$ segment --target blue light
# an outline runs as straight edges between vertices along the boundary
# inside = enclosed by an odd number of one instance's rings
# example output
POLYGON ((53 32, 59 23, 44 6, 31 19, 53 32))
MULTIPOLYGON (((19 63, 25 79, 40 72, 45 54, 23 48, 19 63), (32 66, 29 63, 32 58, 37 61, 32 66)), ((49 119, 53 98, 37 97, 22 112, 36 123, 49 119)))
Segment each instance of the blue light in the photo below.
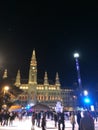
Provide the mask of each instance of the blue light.
POLYGON ((90 103, 90 99, 87 97, 85 98, 84 99, 85 104, 86 103, 90 103))
POLYGON ((30 105, 28 105, 27 104, 26 109, 30 109, 30 105))

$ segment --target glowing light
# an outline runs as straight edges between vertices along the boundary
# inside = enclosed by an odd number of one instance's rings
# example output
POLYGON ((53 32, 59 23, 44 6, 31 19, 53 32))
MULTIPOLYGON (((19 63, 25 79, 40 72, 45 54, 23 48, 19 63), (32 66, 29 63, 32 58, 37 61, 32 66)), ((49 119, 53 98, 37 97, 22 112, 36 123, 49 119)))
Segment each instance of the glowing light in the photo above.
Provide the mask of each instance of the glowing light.
POLYGON ((10 90, 9 89, 9 86, 5 86, 4 89, 6 91, 10 90))
POLYGON ((4 89, 4 94, 9 90, 9 86, 5 86, 4 89))
POLYGON ((79 53, 74 53, 74 58, 78 58, 79 57, 79 53))
POLYGON ((88 91, 86 90, 84 90, 84 96, 87 96, 88 95, 88 91))
POLYGON ((27 104, 26 109, 30 109, 30 105, 28 105, 27 104))
POLYGON ((90 103, 90 99, 87 97, 85 98, 84 99, 85 104, 86 103, 90 103))

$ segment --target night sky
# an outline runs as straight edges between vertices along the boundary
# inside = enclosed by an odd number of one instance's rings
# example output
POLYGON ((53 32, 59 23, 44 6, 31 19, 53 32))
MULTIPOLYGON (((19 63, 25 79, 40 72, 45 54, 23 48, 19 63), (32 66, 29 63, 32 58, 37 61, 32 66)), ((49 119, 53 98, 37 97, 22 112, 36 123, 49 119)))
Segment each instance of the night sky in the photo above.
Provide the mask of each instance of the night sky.
POLYGON ((48 72, 48 79, 55 81, 55 73, 58 72, 59 74, 60 80, 63 87, 73 87, 73 85, 77 80, 77 74, 75 64, 75 60, 73 57, 73 53, 76 51, 80 53, 79 63, 80 65, 80 70, 83 88, 91 88, 98 87, 98 7, 93 5, 75 6, 67 5, 63 3, 43 3, 41 2, 35 3, 27 1, 21 2, 17 2, 13 0, 12 1, 3 1, 0 5, 0 56, 1 76, 5 68, 9 69, 8 70, 8 76, 12 78, 16 77, 17 70, 20 69, 22 78, 28 78, 29 68, 31 58, 33 49, 35 48, 36 52, 38 67, 38 78, 43 79, 45 70, 48 72))

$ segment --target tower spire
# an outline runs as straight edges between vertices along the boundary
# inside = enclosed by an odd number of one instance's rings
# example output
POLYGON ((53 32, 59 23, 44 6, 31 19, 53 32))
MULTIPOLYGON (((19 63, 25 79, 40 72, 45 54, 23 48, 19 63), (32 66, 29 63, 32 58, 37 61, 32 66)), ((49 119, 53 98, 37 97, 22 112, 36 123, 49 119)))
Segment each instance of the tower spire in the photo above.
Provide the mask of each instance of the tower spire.
POLYGON ((60 85, 59 76, 57 71, 55 81, 55 85, 60 85))
POLYGON ((55 83, 57 90, 59 90, 61 85, 60 82, 58 72, 56 74, 55 83))
POLYGON ((49 85, 47 72, 45 72, 44 81, 44 85, 49 85))
POLYGON ((3 75, 3 79, 8 77, 7 74, 7 70, 6 68, 3 75))
POLYGON ((16 86, 20 86, 21 82, 20 83, 21 78, 20 74, 20 70, 18 70, 15 83, 16 86))
POLYGON ((35 49, 34 49, 32 54, 31 61, 31 65, 35 65, 35 67, 37 63, 36 60, 36 56, 35 49))
POLYGON ((35 50, 34 48, 32 55, 30 63, 29 76, 29 84, 37 84, 37 66, 36 55, 35 50))

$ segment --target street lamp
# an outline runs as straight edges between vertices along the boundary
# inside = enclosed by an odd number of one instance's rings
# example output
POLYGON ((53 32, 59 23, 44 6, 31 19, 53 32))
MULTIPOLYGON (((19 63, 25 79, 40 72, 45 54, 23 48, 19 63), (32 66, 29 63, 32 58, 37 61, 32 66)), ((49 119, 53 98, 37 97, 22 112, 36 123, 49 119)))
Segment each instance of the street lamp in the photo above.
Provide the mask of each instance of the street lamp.
POLYGON ((88 91, 86 90, 84 90, 84 96, 87 96, 88 95, 88 91))
POLYGON ((77 53, 73 53, 75 54, 73 55, 75 59, 76 65, 77 74, 78 84, 79 85, 78 90, 78 95, 77 93, 78 99, 77 97, 78 101, 77 99, 78 105, 81 105, 81 100, 82 96, 81 98, 82 94, 82 85, 80 72, 79 61, 80 60, 78 60, 80 55, 78 54, 80 53, 75 52, 77 53))
POLYGON ((9 86, 5 86, 4 89, 4 96, 7 91, 8 93, 9 87, 9 86))
POLYGON ((74 53, 74 58, 79 58, 79 53, 74 53))
POLYGON ((78 79, 79 89, 81 92, 82 86, 81 78, 80 74, 80 70, 78 58, 79 58, 79 53, 74 53, 74 57, 76 62, 76 66, 78 79))

